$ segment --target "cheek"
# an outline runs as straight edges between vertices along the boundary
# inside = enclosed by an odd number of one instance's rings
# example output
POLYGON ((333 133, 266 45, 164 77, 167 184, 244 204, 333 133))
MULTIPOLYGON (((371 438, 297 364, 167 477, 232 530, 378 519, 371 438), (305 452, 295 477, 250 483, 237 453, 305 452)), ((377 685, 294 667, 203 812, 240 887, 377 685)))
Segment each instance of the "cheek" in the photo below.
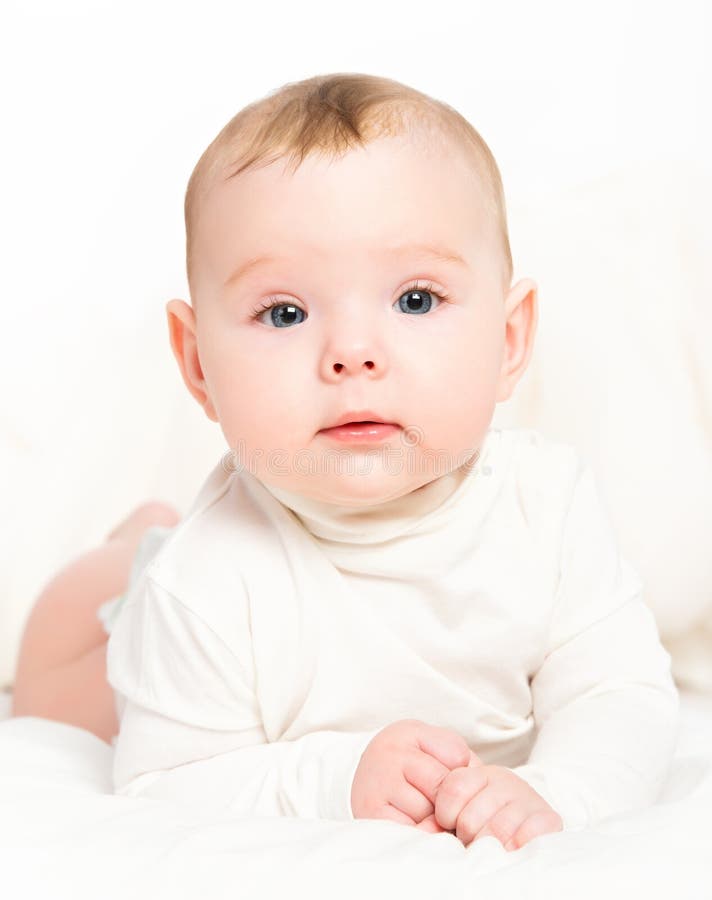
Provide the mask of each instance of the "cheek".
POLYGON ((463 328, 446 336, 438 346, 438 352, 424 355, 419 368, 419 395, 424 417, 423 427, 440 446, 469 446, 486 430, 493 415, 501 362, 501 352, 496 329, 479 327, 474 323, 463 324, 463 328))
POLYGON ((243 339, 239 339, 225 329, 219 338, 210 345, 203 366, 222 428, 231 447, 240 439, 250 448, 281 447, 284 443, 284 435, 290 433, 289 421, 295 423, 304 420, 304 399, 306 388, 301 382, 304 367, 292 366, 282 353, 276 361, 274 354, 265 352, 243 339))
POLYGON ((423 360, 431 371, 455 384, 464 379, 484 384, 492 380, 493 373, 498 374, 499 360, 504 344, 503 323, 496 306, 486 298, 466 306, 454 306, 445 309, 442 317, 434 316, 427 328, 419 329, 413 328, 405 340, 413 339, 413 350, 420 356, 419 365, 422 368, 423 360))

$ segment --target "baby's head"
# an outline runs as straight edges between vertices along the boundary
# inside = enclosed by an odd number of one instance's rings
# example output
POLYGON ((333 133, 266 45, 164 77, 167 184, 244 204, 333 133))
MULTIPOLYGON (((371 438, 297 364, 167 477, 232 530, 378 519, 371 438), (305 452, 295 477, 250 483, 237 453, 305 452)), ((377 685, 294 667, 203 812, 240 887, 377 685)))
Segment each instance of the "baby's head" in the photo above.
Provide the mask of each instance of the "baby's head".
POLYGON ((240 111, 207 147, 191 175, 185 200, 188 280, 192 305, 173 299, 167 306, 171 343, 186 385, 210 419, 219 423, 235 460, 263 482, 328 502, 361 507, 399 497, 458 467, 474 463, 497 403, 508 399, 529 362, 537 320, 537 286, 528 278, 511 287, 512 267, 501 178, 492 153, 473 127, 454 109, 396 81, 363 74, 333 74, 288 84, 240 111), (391 425, 370 436, 323 430, 347 419, 379 419, 391 425))

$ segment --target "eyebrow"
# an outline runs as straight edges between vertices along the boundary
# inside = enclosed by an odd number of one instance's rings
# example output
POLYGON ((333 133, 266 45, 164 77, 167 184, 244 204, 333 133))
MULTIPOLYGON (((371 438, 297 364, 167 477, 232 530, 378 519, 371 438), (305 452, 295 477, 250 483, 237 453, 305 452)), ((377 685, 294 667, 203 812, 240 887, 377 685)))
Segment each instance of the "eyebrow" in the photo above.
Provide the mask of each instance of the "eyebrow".
MULTIPOLYGON (((395 256, 418 255, 442 262, 447 262, 467 268, 467 263, 462 255, 446 247, 420 243, 414 244, 402 244, 384 248, 381 254, 395 256)), ((264 254, 249 259, 236 268, 224 283, 222 287, 228 287, 243 279, 251 272, 265 265, 279 261, 280 257, 270 254, 264 254)))

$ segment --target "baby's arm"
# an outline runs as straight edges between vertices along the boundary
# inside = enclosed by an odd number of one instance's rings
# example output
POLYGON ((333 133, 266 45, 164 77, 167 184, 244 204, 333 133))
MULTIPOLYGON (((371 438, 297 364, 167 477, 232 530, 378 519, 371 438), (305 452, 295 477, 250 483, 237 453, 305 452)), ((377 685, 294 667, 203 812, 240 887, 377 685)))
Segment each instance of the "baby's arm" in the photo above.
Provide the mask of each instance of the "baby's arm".
POLYGON ((655 802, 667 776, 677 740, 679 699, 670 670, 670 656, 661 645, 654 617, 642 598, 642 584, 636 573, 620 555, 606 512, 598 500, 592 469, 584 466, 578 477, 564 530, 559 588, 550 628, 549 649, 544 662, 531 680, 533 712, 538 734, 528 762, 512 770, 527 782, 561 815, 565 828, 582 827, 619 812, 642 808, 655 802))
MULTIPOLYGON (((353 819, 350 802, 352 779, 363 751, 378 730, 367 732, 315 731, 292 741, 267 742, 255 693, 249 624, 246 619, 229 639, 241 641, 236 653, 201 618, 150 577, 150 565, 126 602, 110 636, 107 658, 108 679, 119 695, 120 729, 115 749, 113 778, 115 793, 173 800, 199 813, 266 817, 281 816, 353 819)), ((245 598, 233 597, 230 602, 240 604, 245 598)))

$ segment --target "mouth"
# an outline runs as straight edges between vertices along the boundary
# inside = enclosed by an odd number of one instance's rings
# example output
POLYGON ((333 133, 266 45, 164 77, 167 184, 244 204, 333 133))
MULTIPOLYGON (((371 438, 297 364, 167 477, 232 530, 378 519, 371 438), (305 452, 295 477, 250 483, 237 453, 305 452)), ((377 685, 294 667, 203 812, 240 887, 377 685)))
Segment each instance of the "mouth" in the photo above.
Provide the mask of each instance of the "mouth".
POLYGON ((359 444, 379 442, 391 437, 399 430, 400 426, 396 423, 388 421, 375 412, 366 410, 347 412, 330 425, 322 429, 319 433, 328 438, 343 443, 359 444))
POLYGON ((370 410, 358 410, 347 412, 331 423, 323 428, 322 431, 338 427, 349 425, 356 425, 360 426, 371 425, 390 425, 395 427, 399 427, 396 423, 384 418, 374 411, 370 410))

